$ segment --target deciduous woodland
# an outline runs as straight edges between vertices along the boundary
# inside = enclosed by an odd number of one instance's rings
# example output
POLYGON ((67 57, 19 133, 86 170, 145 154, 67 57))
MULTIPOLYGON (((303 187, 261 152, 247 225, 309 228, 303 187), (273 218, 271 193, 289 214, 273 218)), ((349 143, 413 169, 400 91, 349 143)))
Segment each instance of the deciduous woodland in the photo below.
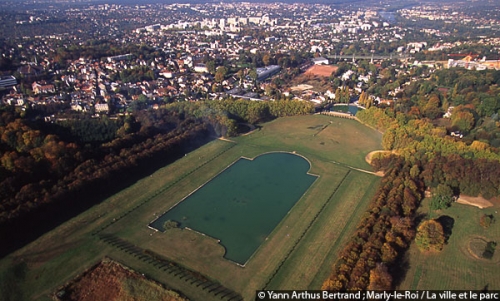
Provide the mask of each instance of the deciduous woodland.
POLYGON ((424 184, 418 177, 411 176, 412 164, 396 157, 391 157, 390 167, 368 209, 360 222, 355 234, 341 252, 333 268, 331 276, 323 284, 322 289, 331 290, 338 290, 383 289, 389 289, 393 286, 391 274, 400 273, 400 264, 405 252, 415 235, 415 213, 423 196, 424 184))

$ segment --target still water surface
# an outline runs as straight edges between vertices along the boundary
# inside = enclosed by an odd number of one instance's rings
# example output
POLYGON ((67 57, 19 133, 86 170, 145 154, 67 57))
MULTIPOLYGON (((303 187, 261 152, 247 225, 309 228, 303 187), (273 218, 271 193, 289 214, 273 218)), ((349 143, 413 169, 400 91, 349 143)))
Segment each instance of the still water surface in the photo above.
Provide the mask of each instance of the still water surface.
POLYGON ((250 257, 301 197, 315 180, 316 176, 306 174, 310 168, 309 162, 300 156, 288 153, 268 153, 251 160, 241 158, 217 176, 168 211, 150 225, 162 232, 165 221, 172 220, 179 222, 181 228, 187 227, 210 236, 219 240, 226 250, 225 258, 244 265, 250 257))

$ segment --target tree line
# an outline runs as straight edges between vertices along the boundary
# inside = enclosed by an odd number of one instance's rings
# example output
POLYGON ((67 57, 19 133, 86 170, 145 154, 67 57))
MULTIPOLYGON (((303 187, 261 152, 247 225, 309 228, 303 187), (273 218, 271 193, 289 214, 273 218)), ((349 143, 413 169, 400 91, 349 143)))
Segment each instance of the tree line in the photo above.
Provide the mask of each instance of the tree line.
POLYGON ((175 111, 179 114, 184 114, 202 119, 212 125, 217 135, 226 136, 233 136, 237 134, 237 123, 241 122, 254 124, 271 120, 278 117, 282 117, 309 114, 315 111, 313 103, 297 100, 258 101, 251 101, 240 99, 225 99, 223 100, 218 100, 199 102, 178 102, 166 105, 166 109, 175 111))
POLYGON ((323 290, 385 290, 393 288, 393 275, 401 273, 400 263, 406 250, 415 236, 416 210, 420 204, 424 190, 424 183, 416 176, 412 176, 412 164, 400 157, 394 155, 385 158, 384 166, 387 168, 386 175, 357 227, 356 232, 342 250, 332 268, 332 272, 322 285, 323 290))
MULTIPOLYGON (((1 113, 0 124, 0 210, 0 236, 6 243, 0 251, 5 253, 10 246, 16 247, 16 243, 30 235, 30 232, 42 231, 49 224, 53 225, 58 218, 56 212, 68 218, 68 213, 77 214, 107 196, 118 191, 143 176, 183 155, 187 151, 204 143, 210 138, 211 127, 202 121, 188 116, 180 116, 174 112, 164 110, 154 111, 143 111, 125 119, 119 128, 108 120, 96 126, 97 130, 107 121, 116 132, 112 139, 89 141, 84 139, 68 140, 54 133, 62 132, 53 128, 62 128, 67 125, 44 126, 23 118, 13 110, 6 110, 1 113), (30 228, 34 221, 43 222, 30 228)), ((93 123, 85 125, 91 127, 93 123)))

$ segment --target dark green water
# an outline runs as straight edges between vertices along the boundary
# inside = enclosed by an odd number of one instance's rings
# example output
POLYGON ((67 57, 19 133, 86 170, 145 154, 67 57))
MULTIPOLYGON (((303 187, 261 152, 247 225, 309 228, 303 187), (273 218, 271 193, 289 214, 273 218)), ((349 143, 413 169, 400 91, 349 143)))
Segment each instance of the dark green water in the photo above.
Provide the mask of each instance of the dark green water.
POLYGON ((316 176, 308 175, 309 163, 302 157, 287 153, 271 153, 262 155, 252 160, 240 159, 217 176, 153 222, 150 226, 163 232, 164 221, 171 220, 179 222, 181 228, 187 227, 210 236, 219 240, 226 250, 225 258, 244 265, 260 245, 301 197, 315 180, 316 176))
POLYGON ((334 106, 330 109, 331 111, 340 112, 346 113, 349 112, 353 115, 356 115, 357 112, 362 109, 354 105, 336 105, 338 106, 334 106))

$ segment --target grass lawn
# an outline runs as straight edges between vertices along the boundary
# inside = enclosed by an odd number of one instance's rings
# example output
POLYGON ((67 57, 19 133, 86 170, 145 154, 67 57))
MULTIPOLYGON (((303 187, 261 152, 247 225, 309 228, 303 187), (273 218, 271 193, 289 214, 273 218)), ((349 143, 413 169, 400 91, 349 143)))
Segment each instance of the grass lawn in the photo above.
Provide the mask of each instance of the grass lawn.
MULTIPOLYGON (((498 205, 485 209, 481 209, 471 206, 453 203, 451 207, 439 212, 432 212, 431 218, 438 218, 442 216, 447 216, 453 219, 453 225, 448 242, 440 253, 422 254, 413 243, 409 252, 409 269, 400 286, 401 289, 432 290, 452 289, 461 290, 483 290, 486 286, 490 290, 500 290, 500 245, 496 248, 493 258, 489 259, 474 256, 471 248, 476 240, 481 239, 488 241, 500 242, 500 218, 498 205), (483 214, 492 214, 496 220, 489 228, 485 229, 480 226, 479 221, 483 214)), ((425 214, 429 213, 428 200, 424 200, 424 204, 420 209, 421 213, 425 214)))
POLYGON ((308 230, 300 242, 287 259, 269 285, 269 288, 286 290, 297 289, 318 289, 329 275, 337 253, 343 248, 349 237, 344 235, 354 230, 358 223, 360 217, 364 212, 379 183, 378 179, 370 175, 357 172, 350 172, 321 212, 316 221, 308 230), (358 189, 368 183, 367 189, 358 189))
POLYGON ((369 165, 364 160, 366 154, 380 148, 381 134, 354 121, 319 115, 279 118, 264 125, 250 135, 234 138, 234 142, 216 140, 190 153, 62 225, 0 261, 0 295, 23 296, 29 299, 50 300, 50 294, 106 256, 121 262, 194 300, 220 300, 220 297, 161 269, 150 259, 141 259, 142 255, 150 252, 187 270, 196 277, 205 277, 241 295, 244 300, 253 300, 257 289, 318 288, 327 275, 339 249, 353 231, 381 178, 354 170, 349 166, 369 170, 369 165), (241 156, 251 158, 272 151, 296 152, 311 161, 311 172, 319 177, 261 245, 243 268, 223 258, 225 250, 216 240, 188 230, 172 229, 162 233, 147 227, 149 223, 191 192, 208 181, 241 156), (102 234, 111 235, 140 248, 139 256, 134 256, 99 239, 102 234), (12 278, 18 281, 1 281, 12 278))
POLYGON ((261 130, 248 136, 239 137, 235 140, 247 144, 254 144, 263 147, 274 147, 278 145, 284 150, 295 151, 309 158, 315 157, 324 162, 336 161, 351 166, 363 169, 371 169, 364 157, 372 150, 381 149, 381 134, 365 126, 354 120, 335 118, 323 115, 311 115, 309 116, 293 117, 281 118, 269 123, 261 130))

